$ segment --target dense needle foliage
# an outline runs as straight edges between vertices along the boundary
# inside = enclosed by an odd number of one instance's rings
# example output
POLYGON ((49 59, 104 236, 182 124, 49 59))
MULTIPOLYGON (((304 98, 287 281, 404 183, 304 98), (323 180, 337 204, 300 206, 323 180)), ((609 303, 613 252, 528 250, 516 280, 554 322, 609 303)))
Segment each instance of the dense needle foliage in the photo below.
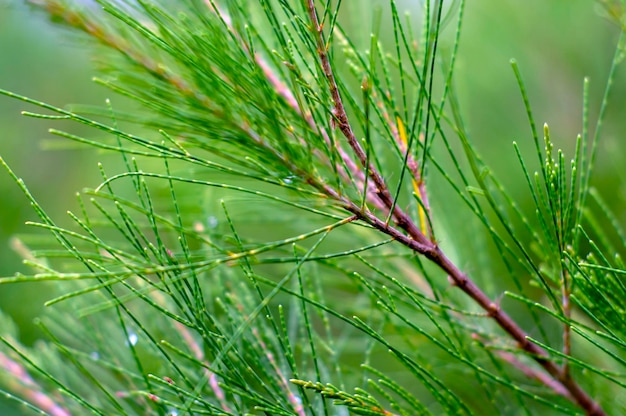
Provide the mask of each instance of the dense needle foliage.
MULTIPOLYGON (((70 227, 50 217, 15 171, 0 161, 38 214, 39 237, 20 242, 19 249, 34 274, 3 278, 0 283, 40 282, 55 289, 38 324, 47 338, 32 348, 20 344, 8 318, 2 316, 0 387, 26 409, 53 415, 175 414, 361 415, 470 414, 619 414, 625 411, 624 394, 626 269, 619 256, 626 234, 589 181, 612 83, 624 54, 624 35, 620 36, 597 120, 589 120, 589 80, 581 80, 581 130, 572 155, 555 148, 548 128, 535 122, 520 67, 510 62, 530 126, 527 140, 533 143, 535 153, 527 154, 515 143, 510 174, 523 177, 535 209, 523 209, 481 157, 465 124, 453 73, 463 28, 464 0, 422 2, 408 17, 393 0, 366 12, 373 32, 353 33, 346 29, 349 16, 369 1, 311 0, 102 0, 96 1, 32 0, 56 22, 93 43, 102 74, 94 80, 137 104, 136 112, 117 111, 114 98, 102 108, 82 107, 69 110, 3 90, 1 94, 40 108, 22 113, 33 118, 70 121, 92 128, 93 135, 83 136, 51 128, 51 134, 119 157, 119 164, 100 167, 102 182, 78 195, 80 212, 69 212, 70 227)), ((623 2, 597 1, 623 34, 623 2)))

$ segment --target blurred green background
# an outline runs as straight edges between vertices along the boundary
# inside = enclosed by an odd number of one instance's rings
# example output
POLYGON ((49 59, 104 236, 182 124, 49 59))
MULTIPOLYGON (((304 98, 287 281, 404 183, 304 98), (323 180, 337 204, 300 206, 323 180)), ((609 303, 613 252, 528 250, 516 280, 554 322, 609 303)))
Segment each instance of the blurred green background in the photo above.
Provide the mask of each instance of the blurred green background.
MULTIPOLYGON (((593 124, 597 115, 619 29, 606 15, 600 2, 593 0, 468 0, 456 73, 456 85, 466 123, 483 156, 519 200, 528 197, 521 172, 514 163, 513 140, 517 141, 525 152, 532 151, 532 141, 525 113, 509 60, 516 57, 526 81, 537 122, 550 124, 556 144, 565 149, 568 157, 572 156, 576 135, 581 132, 582 83, 585 76, 591 79, 590 118, 593 124)), ((8 90, 59 106, 75 103, 102 105, 113 94, 90 81, 95 72, 90 57, 90 46, 81 39, 49 23, 44 14, 17 0, 0 0, 0 88, 8 90)), ((52 122, 21 117, 19 111, 33 109, 16 100, 0 96, 0 154, 19 176, 23 178, 35 196, 55 219, 62 219, 65 211, 76 207, 75 192, 85 186, 97 184, 97 161, 103 157, 96 152, 77 149, 50 149, 48 130, 52 122)), ((623 207, 626 200, 623 134, 626 130, 626 75, 621 69, 616 80, 602 137, 593 182, 605 196, 622 222, 626 219, 623 207)), ((27 271, 18 255, 11 247, 12 238, 29 231, 23 222, 37 219, 27 200, 5 172, 0 170, 0 276, 11 276, 17 271, 27 271)), ((0 286, 0 309, 16 319, 24 342, 31 343, 37 336, 30 325, 46 296, 38 286, 22 285, 0 286)), ((387 1, 347 0, 346 8, 353 2, 385 5, 387 1)), ((75 132, 79 127, 54 124, 75 132)), ((453 24, 448 27, 448 38, 452 38, 453 24)), ((408 9, 417 2, 404 1, 408 9)), ((0 414, 7 412, 0 407, 0 414)))
MULTIPOLYGON (((45 15, 19 0, 0 0, 0 88, 61 106, 71 103, 85 103, 102 104, 107 92, 91 83, 93 68, 90 62, 88 46, 75 41, 75 37, 49 23, 45 15)), ((35 109, 21 102, 1 96, 0 101, 0 155, 28 185, 34 195, 55 218, 63 218, 65 210, 76 207, 75 191, 94 183, 97 156, 81 150, 50 150, 44 141, 51 138, 47 131, 51 123, 21 116, 19 111, 35 109)), ((9 276, 19 271, 28 272, 14 248, 14 238, 29 231, 24 221, 37 220, 34 212, 27 200, 3 168, 0 173, 0 276, 9 276)), ((43 301, 47 298, 45 286, 21 284, 0 286, 0 310, 12 316, 25 343, 31 344, 38 335, 31 322, 40 313, 43 301)), ((0 415, 22 414, 21 410, 0 400, 0 415)))
MULTIPOLYGON (((44 14, 20 1, 5 3, 0 8, 0 88, 61 106, 71 103, 103 103, 106 91, 96 87, 91 80, 92 74, 88 46, 73 41, 74 37, 50 24, 44 14)), ((36 109, 21 102, 4 97, 0 97, 0 154, 19 176, 23 178, 35 196, 55 218, 61 217, 63 212, 75 205, 74 192, 89 184, 87 171, 93 171, 97 156, 81 150, 51 150, 46 141, 52 138, 46 131, 51 127, 49 122, 20 116, 20 111, 36 109)), ((23 222, 37 219, 29 203, 16 185, 3 169, 0 179, 0 276, 12 275, 17 271, 27 271, 20 258, 12 248, 12 238, 29 230, 23 222)), ((38 310, 43 294, 37 293, 37 288, 26 285, 0 287, 0 304, 2 310, 16 317, 19 327, 28 325, 38 310)), ((33 334, 26 330, 24 334, 27 342, 32 341, 33 334)))

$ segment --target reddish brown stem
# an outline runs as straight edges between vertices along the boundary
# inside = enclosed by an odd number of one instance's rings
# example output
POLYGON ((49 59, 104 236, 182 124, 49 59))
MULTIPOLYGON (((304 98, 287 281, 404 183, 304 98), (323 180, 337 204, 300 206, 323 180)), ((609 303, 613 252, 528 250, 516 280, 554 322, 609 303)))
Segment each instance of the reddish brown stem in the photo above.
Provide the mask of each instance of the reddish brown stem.
POLYGON ((567 390, 575 402, 590 415, 597 416, 605 415, 603 409, 570 377, 565 374, 551 359, 547 352, 542 348, 528 340, 528 336, 516 322, 494 302, 434 244, 430 243, 425 245, 416 241, 368 212, 366 213, 361 212, 359 207, 353 204, 347 204, 346 208, 377 229, 392 237, 402 244, 425 256, 447 273, 453 283, 469 296, 507 333, 518 343, 518 347, 528 353, 550 376, 567 390))
POLYGON ((324 75, 327 80, 334 106, 333 115, 335 117, 338 127, 347 140, 350 147, 361 164, 375 185, 375 191, 376 195, 388 209, 393 209, 393 215, 397 224, 411 235, 415 240, 425 244, 430 241, 413 223, 409 216, 396 205, 392 196, 383 178, 374 165, 369 162, 367 155, 365 151, 358 141, 354 133, 348 118, 334 75, 327 52, 327 48, 317 14, 313 0, 308 0, 307 5, 308 11, 316 41, 318 54, 324 75))
POLYGON ((469 296, 512 338, 518 343, 519 348, 527 352, 555 380, 567 390, 575 402, 590 415, 597 416, 606 415, 603 410, 576 382, 557 366, 544 349, 529 341, 528 336, 507 313, 501 310, 498 304, 494 302, 464 273, 442 252, 435 242, 430 241, 419 229, 408 215, 394 205, 392 197, 381 174, 368 162, 367 155, 357 140, 348 119, 327 53, 327 49, 313 0, 307 0, 307 8, 317 46, 317 51, 322 69, 327 80, 334 106, 333 112, 340 130, 346 138, 355 155, 370 176, 376 187, 377 195, 388 208, 393 209, 396 224, 409 235, 407 235, 381 220, 371 213, 336 195, 343 203, 345 208, 375 228, 394 238, 401 243, 426 257, 441 268, 459 288, 469 296))
POLYGON ((573 401, 573 399, 569 392, 558 382, 544 372, 533 369, 523 363, 513 354, 502 351, 496 351, 496 353, 500 358, 517 368, 527 376, 527 377, 535 379, 551 389, 557 394, 573 401))

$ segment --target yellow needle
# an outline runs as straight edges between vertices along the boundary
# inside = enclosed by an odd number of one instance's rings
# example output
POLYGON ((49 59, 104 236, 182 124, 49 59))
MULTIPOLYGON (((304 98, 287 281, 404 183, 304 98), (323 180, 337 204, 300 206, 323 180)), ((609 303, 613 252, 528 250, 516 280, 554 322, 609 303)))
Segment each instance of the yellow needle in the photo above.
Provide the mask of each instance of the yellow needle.
MULTIPOLYGON (((418 212, 420 224, 421 231, 425 236, 427 233, 426 218, 426 214, 423 205, 423 200, 422 200, 418 184, 416 178, 412 174, 412 181, 414 192, 418 199, 420 203, 418 203, 418 212)), ((407 152, 408 150, 408 142, 407 137, 406 130, 402 121, 400 117, 396 117, 398 127, 398 131, 400 139, 404 145, 407 152)))

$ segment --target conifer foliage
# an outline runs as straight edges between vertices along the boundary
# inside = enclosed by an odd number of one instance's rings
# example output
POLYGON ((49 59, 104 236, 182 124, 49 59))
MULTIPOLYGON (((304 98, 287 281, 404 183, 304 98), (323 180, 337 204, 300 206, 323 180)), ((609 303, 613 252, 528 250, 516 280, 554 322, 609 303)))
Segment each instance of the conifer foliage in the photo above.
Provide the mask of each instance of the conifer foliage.
MULTIPOLYGON (((101 72, 95 80, 115 93, 103 108, 66 109, 1 89, 1 94, 41 108, 39 112, 23 112, 27 117, 71 121, 90 128, 91 136, 51 128, 50 133, 81 145, 118 156, 118 164, 100 166, 101 182, 79 194, 79 212, 69 212, 69 220, 52 219, 24 182, 1 158, 2 165, 32 204, 38 219, 30 224, 49 239, 25 241, 23 253, 34 273, 3 278, 0 283, 54 282, 55 291, 38 323, 47 338, 32 348, 21 345, 5 316, 0 348, 0 389, 27 410, 52 415, 153 415, 248 414, 284 415, 549 414, 619 414, 624 411, 626 270, 611 239, 592 240, 609 232, 626 242, 618 221, 589 182, 611 86, 624 52, 624 36, 620 37, 597 120, 589 120, 589 80, 582 80, 582 129, 572 156, 554 147, 548 126, 537 128, 522 73, 515 60, 510 63, 526 110, 535 151, 530 157, 515 145, 516 164, 510 174, 522 177, 534 209, 523 209, 481 157, 464 123, 454 78, 466 1, 421 1, 408 20, 395 0, 371 13, 374 33, 356 33, 345 17, 370 0, 96 0, 33 0, 32 4, 94 46, 101 72), (133 112, 116 110, 115 98, 122 96, 137 104, 133 112)), ((621 2, 599 2, 620 27, 624 27, 621 2)))

